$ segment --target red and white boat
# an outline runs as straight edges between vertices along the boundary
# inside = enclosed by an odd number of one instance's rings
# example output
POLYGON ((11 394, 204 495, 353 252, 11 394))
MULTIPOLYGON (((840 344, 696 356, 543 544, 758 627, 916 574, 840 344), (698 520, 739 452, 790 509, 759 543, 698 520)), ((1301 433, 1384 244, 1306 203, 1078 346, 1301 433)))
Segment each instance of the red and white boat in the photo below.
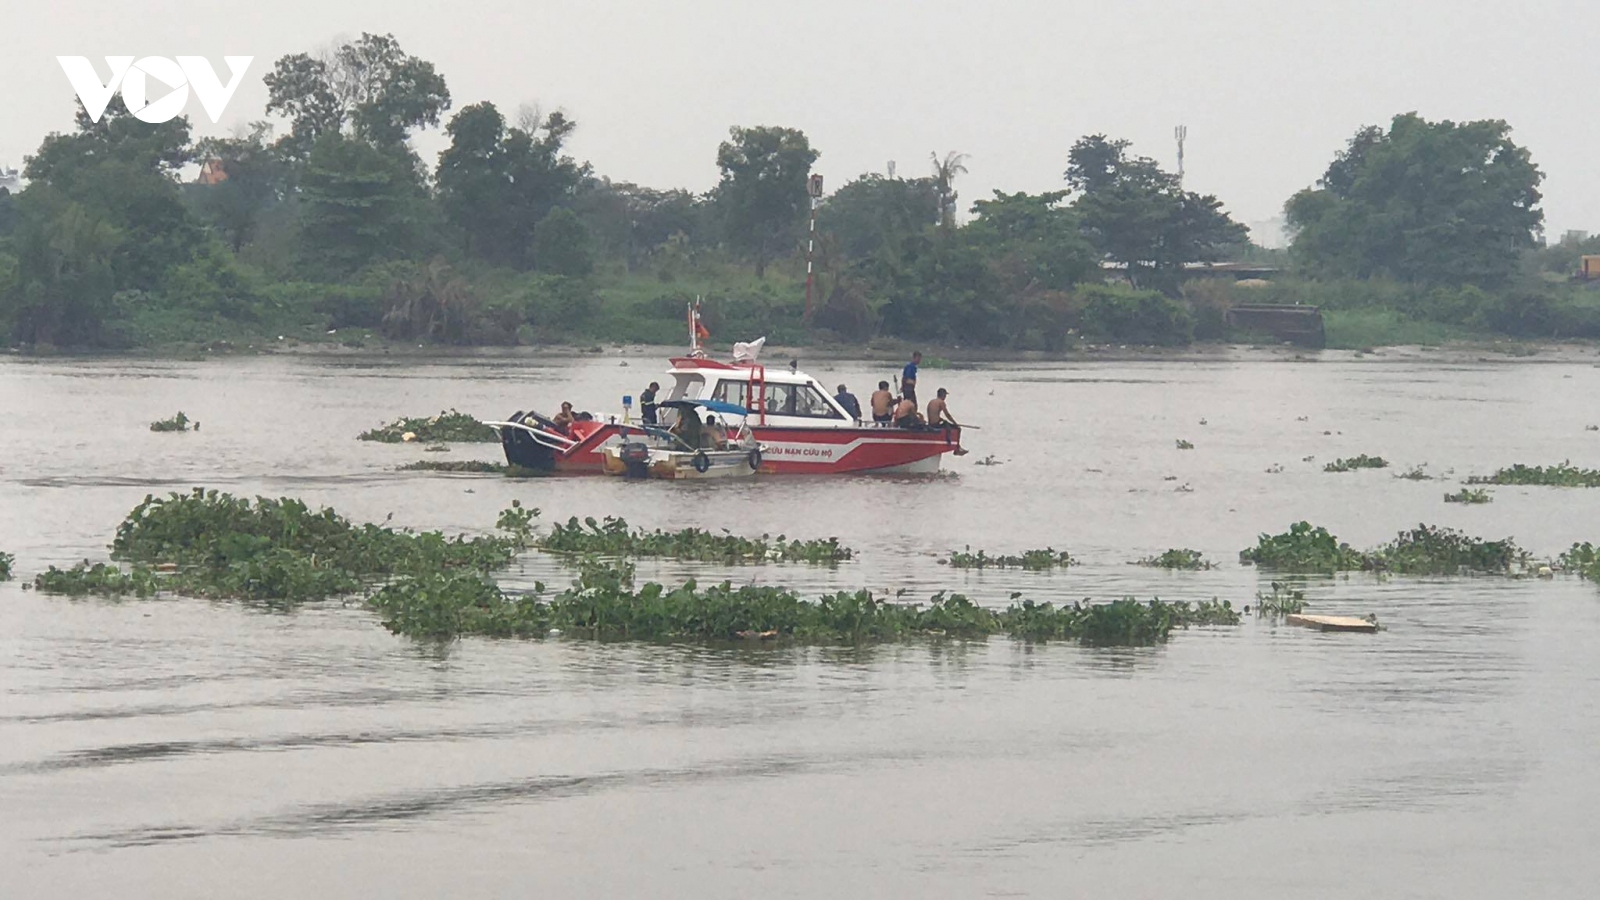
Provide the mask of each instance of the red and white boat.
MULTIPOLYGON (((713 361, 700 351, 697 313, 691 308, 691 353, 671 359, 666 400, 697 400, 721 415, 731 430, 745 424, 761 447, 760 474, 931 473, 939 471, 944 454, 961 451, 961 427, 904 428, 857 422, 816 380, 793 365, 772 371, 755 360, 762 342, 735 346, 735 362, 713 361)), ((504 422, 487 422, 499 431, 508 463, 532 469, 573 473, 601 473, 604 466, 604 447, 622 443, 627 417, 573 422, 565 431, 537 411, 518 412, 504 422)), ((678 411, 661 408, 661 426, 670 426, 678 411)))

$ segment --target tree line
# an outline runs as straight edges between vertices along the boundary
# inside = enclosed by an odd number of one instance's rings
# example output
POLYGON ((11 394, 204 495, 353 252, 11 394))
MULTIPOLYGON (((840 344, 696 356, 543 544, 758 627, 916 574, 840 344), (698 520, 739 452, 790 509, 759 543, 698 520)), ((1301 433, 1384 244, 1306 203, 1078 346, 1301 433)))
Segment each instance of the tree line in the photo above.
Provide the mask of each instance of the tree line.
POLYGON ((1587 306, 1557 286, 1574 252, 1541 250, 1540 172, 1504 122, 1429 122, 1411 113, 1356 134, 1315 185, 1287 201, 1293 248, 1275 257, 1254 246, 1217 197, 1186 190, 1178 177, 1122 140, 1089 134, 1064 151, 1059 191, 999 192, 971 203, 963 223, 958 188, 968 160, 959 153, 935 154, 921 177, 864 174, 825 196, 818 213, 820 296, 809 316, 795 287, 808 213, 807 180, 820 154, 800 130, 771 126, 733 127, 714 153, 720 180, 707 192, 651 188, 599 174, 567 150, 578 123, 564 113, 523 109, 510 118, 489 101, 455 108, 445 77, 388 35, 366 34, 327 53, 285 55, 265 77, 271 116, 227 138, 194 139, 184 117, 154 126, 132 118, 117 98, 98 122, 79 108, 74 132, 49 135, 25 162, 26 190, 0 197, 0 331, 16 344, 111 347, 278 333, 377 332, 391 339, 459 343, 509 343, 586 338, 676 340, 684 300, 706 294, 709 322, 731 339, 765 332, 789 341, 885 338, 1057 350, 1084 336, 1150 344, 1227 337, 1225 308, 1246 294, 1230 285, 1193 281, 1196 263, 1269 257, 1289 274, 1261 297, 1394 307, 1403 315, 1473 323, 1504 331, 1584 333, 1587 306), (421 159, 409 142, 418 131, 441 127, 450 140, 435 162, 421 159), (201 164, 199 182, 179 178, 201 164))

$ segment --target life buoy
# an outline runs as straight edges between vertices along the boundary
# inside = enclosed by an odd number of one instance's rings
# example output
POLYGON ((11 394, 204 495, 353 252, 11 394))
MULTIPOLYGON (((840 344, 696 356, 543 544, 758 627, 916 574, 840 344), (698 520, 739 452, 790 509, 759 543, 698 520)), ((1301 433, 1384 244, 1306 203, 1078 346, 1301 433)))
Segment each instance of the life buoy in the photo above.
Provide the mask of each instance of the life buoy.
POLYGON ((709 470, 711 464, 709 458, 704 450, 699 450, 692 459, 692 465, 697 472, 703 474, 709 470))
POLYGON ((749 453, 747 457, 748 464, 752 471, 758 471, 762 461, 762 456, 760 448, 753 448, 749 453))

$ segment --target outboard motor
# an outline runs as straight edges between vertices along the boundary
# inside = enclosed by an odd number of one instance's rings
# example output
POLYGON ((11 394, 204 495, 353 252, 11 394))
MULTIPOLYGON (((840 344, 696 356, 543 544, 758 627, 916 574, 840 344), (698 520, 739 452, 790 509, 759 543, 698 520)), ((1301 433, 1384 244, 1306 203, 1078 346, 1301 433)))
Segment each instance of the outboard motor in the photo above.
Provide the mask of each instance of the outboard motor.
POLYGON ((630 479, 645 479, 649 477, 650 448, 642 442, 629 442, 623 444, 619 451, 619 456, 625 467, 624 477, 630 479))

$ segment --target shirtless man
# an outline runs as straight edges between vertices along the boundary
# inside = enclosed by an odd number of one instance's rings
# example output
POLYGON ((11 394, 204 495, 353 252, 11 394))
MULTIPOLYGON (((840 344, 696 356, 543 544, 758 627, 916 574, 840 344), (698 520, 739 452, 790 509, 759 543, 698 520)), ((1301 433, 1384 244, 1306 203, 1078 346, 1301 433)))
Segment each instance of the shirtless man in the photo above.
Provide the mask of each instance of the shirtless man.
POLYGON ((553 424, 562 432, 567 432, 575 420, 572 404, 569 402, 562 402, 560 411, 552 420, 553 424))
POLYGON ((915 401, 909 397, 904 397, 898 403, 894 412, 894 424, 899 427, 906 428, 914 428, 921 425, 921 417, 917 411, 915 401))
POLYGON ((927 424, 934 427, 945 425, 959 426, 958 422, 950 415, 946 401, 947 389, 939 388, 936 398, 930 401, 927 408, 927 424))
POLYGON ((893 421, 894 398, 889 389, 889 383, 885 381, 879 381, 878 390, 871 395, 870 402, 874 423, 881 425, 888 425, 893 421))

